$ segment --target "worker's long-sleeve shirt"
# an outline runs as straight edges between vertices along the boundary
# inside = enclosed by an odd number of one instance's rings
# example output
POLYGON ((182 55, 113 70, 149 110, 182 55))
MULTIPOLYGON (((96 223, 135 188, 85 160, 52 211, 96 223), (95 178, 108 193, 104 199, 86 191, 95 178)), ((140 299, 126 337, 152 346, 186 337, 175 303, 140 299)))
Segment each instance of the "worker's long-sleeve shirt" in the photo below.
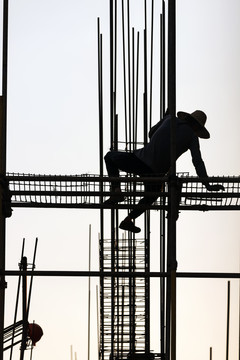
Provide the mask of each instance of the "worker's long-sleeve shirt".
MULTIPOLYGON (((151 137, 150 142, 140 149, 134 151, 135 155, 151 168, 156 173, 161 174, 165 174, 169 171, 171 164, 171 153, 170 149, 171 145, 170 134, 171 115, 167 115, 160 123, 160 126, 156 125, 157 128, 151 137)), ((199 177, 207 177, 207 174, 204 161, 202 160, 199 143, 199 139, 187 122, 176 117, 176 158, 179 158, 182 154, 188 150, 190 150, 193 164, 199 177)))

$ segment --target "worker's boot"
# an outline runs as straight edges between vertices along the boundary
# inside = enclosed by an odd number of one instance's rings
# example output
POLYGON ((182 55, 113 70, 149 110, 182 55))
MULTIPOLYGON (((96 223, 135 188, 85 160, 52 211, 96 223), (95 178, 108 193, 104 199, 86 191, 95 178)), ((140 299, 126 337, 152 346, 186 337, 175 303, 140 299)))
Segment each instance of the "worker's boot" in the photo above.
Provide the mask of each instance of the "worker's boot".
POLYGON ((119 227, 120 229, 129 231, 134 233, 138 233, 142 230, 140 228, 135 226, 132 220, 128 217, 126 218, 121 222, 119 227))

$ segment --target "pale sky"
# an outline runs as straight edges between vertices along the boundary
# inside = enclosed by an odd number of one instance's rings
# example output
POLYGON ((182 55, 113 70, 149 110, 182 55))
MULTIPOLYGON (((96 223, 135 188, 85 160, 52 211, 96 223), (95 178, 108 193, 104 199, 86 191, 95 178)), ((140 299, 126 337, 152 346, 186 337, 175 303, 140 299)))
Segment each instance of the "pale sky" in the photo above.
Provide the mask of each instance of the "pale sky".
MULTIPOLYGON (((98 138, 97 47, 97 17, 101 18, 101 30, 103 34, 104 66, 104 152, 109 150, 108 64, 109 22, 108 18, 109 0, 10 0, 9 13, 8 126, 7 171, 37 174, 99 174, 98 138)), ((202 154, 209 175, 240 175, 239 156, 240 149, 239 140, 240 127, 238 119, 240 84, 240 43, 238 37, 240 33, 240 0, 177 0, 177 109, 189 112, 199 109, 205 111, 208 117, 206 126, 211 134, 211 139, 201 141, 202 154)), ((39 239, 36 263, 36 270, 88 270, 88 251, 89 223, 92 227, 92 270, 98 270, 98 243, 99 223, 98 210, 14 209, 12 217, 7 220, 7 269, 17 269, 20 258, 22 239, 26 239, 26 255, 31 263, 35 237, 39 239)), ((34 278, 29 321, 35 320, 43 329, 44 335, 34 350, 34 360, 46 359, 70 360, 70 345, 80 359, 87 360, 87 278, 34 278)), ((177 298, 177 360, 201 360, 209 358, 209 348, 213 347, 213 359, 225 360, 227 279, 182 279, 178 281, 177 298)), ((181 212, 177 225, 177 247, 178 271, 239 272, 239 212, 190 212, 181 212)), ((238 358, 239 280, 231 280, 230 360, 238 358)), ((159 59, 158 36, 161 1, 155 0, 155 29, 153 123, 159 121, 158 66, 159 59)), ((151 350, 159 353, 158 312, 158 284, 152 279, 151 334, 151 350)), ((158 229, 159 213, 152 211, 151 270, 158 271, 159 238, 158 229)), ((91 359, 97 359, 96 279, 92 279, 91 359)), ((6 326, 12 324, 16 290, 16 280, 7 277, 8 286, 6 293, 6 326)), ((143 36, 143 0, 131 0, 131 23, 143 36)), ((177 169, 195 175, 190 155, 186 153, 178 162, 177 169)), ((120 135, 123 128, 123 100, 120 92, 117 107, 120 124, 120 135)), ((17 346, 14 351, 14 360, 19 358, 19 350, 17 346)), ((110 227, 106 227, 106 237, 110 236, 110 227)), ((122 211, 119 216, 124 217, 126 210, 122 211)), ((142 218, 137 221, 141 227, 142 218)))

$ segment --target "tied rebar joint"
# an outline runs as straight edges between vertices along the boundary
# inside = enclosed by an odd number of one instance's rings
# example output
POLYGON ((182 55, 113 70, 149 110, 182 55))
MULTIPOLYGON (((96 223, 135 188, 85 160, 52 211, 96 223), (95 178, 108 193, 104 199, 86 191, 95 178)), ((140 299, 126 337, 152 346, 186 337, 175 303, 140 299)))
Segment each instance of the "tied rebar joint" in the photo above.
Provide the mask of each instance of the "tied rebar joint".
POLYGON ((4 177, 1 177, 0 180, 0 186, 2 205, 2 213, 5 218, 11 217, 12 213, 11 202, 11 193, 9 188, 9 184, 8 180, 4 177))
POLYGON ((0 282, 0 289, 2 290, 7 289, 7 282, 6 281, 1 279, 0 282))

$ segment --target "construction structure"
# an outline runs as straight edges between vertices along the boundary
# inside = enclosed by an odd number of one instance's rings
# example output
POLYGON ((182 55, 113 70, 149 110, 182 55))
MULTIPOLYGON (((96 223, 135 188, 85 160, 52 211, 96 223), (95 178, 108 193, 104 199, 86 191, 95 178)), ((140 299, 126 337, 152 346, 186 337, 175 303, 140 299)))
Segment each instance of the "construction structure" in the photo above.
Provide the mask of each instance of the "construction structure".
MULTIPOLYGON (((174 120, 176 113, 176 79, 175 0, 167 1, 168 19, 165 19, 165 0, 162 1, 161 27, 161 56, 160 60, 161 76, 159 84, 161 96, 160 118, 163 116, 167 107, 172 118, 171 149, 171 174, 161 179, 164 184, 159 201, 145 208, 143 237, 138 237, 129 232, 121 239, 118 230, 118 209, 133 209, 144 192, 143 184, 144 178, 129 176, 120 176, 121 185, 128 198, 125 202, 114 206, 104 204, 104 200, 111 194, 109 183, 110 179, 104 176, 103 163, 103 106, 102 35, 100 31, 100 19, 98 19, 99 133, 99 174, 93 175, 85 174, 77 176, 59 176, 6 173, 6 159, 7 47, 8 2, 4 0, 3 84, 3 95, 1 99, 1 187, 0 220, 1 224, 0 249, 1 301, 0 299, 1 326, 0 353, 4 354, 4 308, 5 276, 18 276, 18 272, 7 271, 5 267, 5 218, 11 216, 11 208, 17 207, 40 208, 63 208, 100 209, 100 272, 55 272, 27 271, 26 267, 22 271, 21 275, 44 276, 99 276, 100 282, 100 348, 99 359, 104 360, 143 360, 147 359, 176 360, 176 277, 185 275, 177 273, 176 244, 176 230, 177 212, 183 211, 240 210, 240 177, 221 177, 209 178, 209 182, 217 182, 225 186, 225 191, 220 193, 208 193, 202 183, 203 179, 176 173, 176 145, 174 120), (150 277, 159 277, 161 292, 161 315, 159 322, 161 327, 160 352, 152 352, 150 348, 150 277), (161 251, 161 260, 159 273, 150 272, 150 216, 152 208, 160 211, 161 251), (105 211, 111 209, 111 238, 105 238, 104 225, 105 211)), ((143 142, 137 139, 138 116, 139 42, 139 33, 135 34, 134 29, 130 32, 129 13, 129 0, 126 9, 122 0, 122 29, 124 61, 125 117, 125 142, 120 142, 118 134, 119 119, 116 111, 117 35, 118 1, 109 0, 110 18, 110 149, 130 151, 147 142, 147 135, 152 123, 151 105, 152 89, 151 85, 152 73, 153 44, 147 45, 147 32, 150 27, 151 35, 154 29, 153 18, 149 27, 146 22, 143 37, 144 48, 143 55, 144 70, 143 119, 143 142), (130 47, 130 36, 136 46, 130 47), (124 38, 128 38, 126 48, 124 38), (151 50, 150 57, 147 49, 151 50)), ((16 324, 15 328, 20 331, 26 342, 26 334, 22 329, 27 318, 20 324, 16 324)), ((160 181, 156 178, 148 178, 148 181, 160 181)), ((154 1, 152 0, 152 13, 154 13, 154 1)), ((145 1, 145 20, 146 16, 146 0, 145 1)), ((25 352, 21 351, 22 360, 25 352)), ((225 277, 230 275, 218 274, 225 277)))

